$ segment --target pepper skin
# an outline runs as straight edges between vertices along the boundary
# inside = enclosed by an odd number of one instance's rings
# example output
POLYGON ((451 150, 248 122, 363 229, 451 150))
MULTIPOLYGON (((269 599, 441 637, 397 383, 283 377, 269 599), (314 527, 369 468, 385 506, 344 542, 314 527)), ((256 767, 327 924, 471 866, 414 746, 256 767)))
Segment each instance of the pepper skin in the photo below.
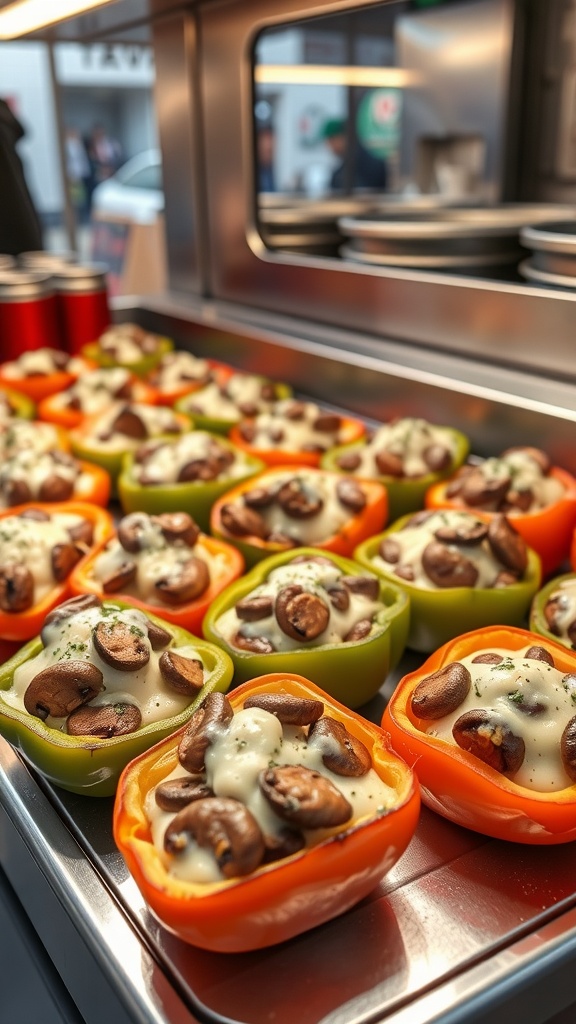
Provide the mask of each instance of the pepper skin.
POLYGON ((114 811, 114 837, 130 871, 153 913, 168 929, 190 944, 218 952, 241 952, 265 947, 284 941, 341 914, 369 894, 406 849, 417 824, 420 803, 418 784, 410 770, 390 749, 380 729, 335 702, 305 678, 281 673, 255 678, 233 692, 229 699, 234 709, 239 711, 248 695, 274 692, 323 701, 328 715, 344 723, 347 729, 370 749, 375 772, 395 791, 395 804, 387 813, 351 827, 317 845, 262 867, 245 877, 204 885, 177 880, 168 874, 152 842, 143 806, 146 793, 156 786, 177 764, 177 746, 180 734, 171 737, 129 765, 120 779, 114 811))
MULTIPOLYGON (((202 622, 210 606, 217 596, 229 585, 241 576, 244 568, 244 561, 239 551, 227 543, 201 533, 191 553, 197 554, 196 548, 219 561, 219 576, 211 581, 206 591, 197 598, 179 605, 161 605, 148 603, 132 595, 125 594, 120 591, 116 594, 118 598, 148 613, 159 615, 164 619, 198 636, 202 636, 202 622)), ((106 539, 94 549, 86 559, 73 570, 69 581, 71 594, 96 593, 102 600, 106 596, 99 581, 93 575, 94 562, 107 545, 106 539)))
POLYGON ((33 400, 24 394, 3 386, 0 389, 0 403, 6 401, 13 411, 14 418, 21 418, 31 420, 35 418, 36 410, 35 404, 33 400))
MULTIPOLYGON (((252 567, 264 558, 288 550, 285 544, 269 541, 256 536, 244 537, 232 535, 222 524, 222 506, 239 499, 245 492, 262 487, 266 488, 273 483, 279 472, 289 474, 291 469, 296 477, 304 470, 308 474, 332 477, 337 482, 343 475, 309 467, 289 465, 275 468, 269 467, 257 476, 230 489, 215 501, 210 517, 210 533, 235 545, 243 554, 247 567, 252 567)), ((384 526, 388 518, 388 502, 386 490, 379 482, 363 479, 359 481, 367 498, 365 507, 356 514, 350 512, 349 517, 337 532, 315 543, 315 547, 350 558, 356 546, 384 526)))
MULTIPOLYGON (((5 640, 22 642, 37 636, 41 630, 46 614, 72 594, 70 576, 60 582, 54 581, 54 585, 42 599, 26 610, 15 613, 0 609, 0 639, 5 640)), ((0 511, 0 528, 3 519, 13 516, 17 516, 32 510, 39 510, 51 516, 60 513, 79 515, 93 524, 94 532, 94 544, 104 544, 112 536, 114 528, 111 515, 103 508, 89 502, 69 501, 58 503, 48 503, 32 502, 16 506, 0 511)), ((84 564, 88 556, 86 554, 77 565, 84 564)))
MULTIPOLYGON (((535 512, 510 515, 511 522, 529 546, 540 556, 544 578, 559 567, 569 556, 571 540, 576 523, 576 478, 560 467, 551 467, 550 476, 558 481, 565 489, 564 497, 559 501, 535 512)), ((449 508, 463 509, 468 507, 456 498, 448 498, 446 492, 450 480, 432 486, 427 492, 425 500, 426 507, 430 509, 449 508)), ((482 514, 493 515, 489 512, 482 514)))
MULTIPOLYGON (((227 439, 217 436, 218 443, 235 451, 242 460, 245 471, 234 476, 225 475, 218 479, 210 481, 197 480, 158 485, 138 484, 133 475, 134 459, 132 454, 126 455, 117 483, 119 499, 124 513, 143 511, 153 514, 186 510, 204 531, 208 531, 211 511, 214 504, 221 495, 228 492, 233 480, 251 480, 263 470, 263 462, 236 450, 227 439)), ((220 538, 226 540, 230 543, 230 538, 220 538)))
MULTIPOLYGON (((153 615, 148 615, 150 619, 172 634, 175 646, 192 645, 200 654, 210 675, 197 697, 180 714, 144 726, 132 733, 103 739, 92 736, 74 736, 49 727, 39 718, 10 706, 1 697, 2 691, 10 690, 14 672, 18 666, 39 654, 43 646, 40 637, 35 637, 0 668, 0 733, 26 756, 42 775, 65 790, 87 796, 105 797, 114 795, 120 774, 129 761, 186 723, 205 696, 213 690, 226 691, 232 679, 233 667, 227 655, 218 648, 153 615)), ((128 607, 120 601, 107 601, 102 604, 107 609, 128 607)))
MULTIPOLYGON (((422 476, 402 478, 390 476, 379 476, 374 478, 384 485, 388 493, 389 513, 388 517, 391 522, 407 513, 417 511, 423 507, 426 493, 432 485, 452 474, 465 462, 469 452, 469 439, 455 428, 449 431, 454 439, 455 454, 450 466, 444 471, 430 472, 422 476)), ((341 473, 346 472, 338 466, 337 460, 340 456, 360 449, 366 441, 333 448, 322 457, 320 464, 322 468, 341 473)), ((353 472, 345 475, 355 475, 353 472)))
MULTIPOLYGON (((529 844, 557 844, 576 840, 576 784, 555 792, 540 792, 520 786, 466 750, 425 733, 426 723, 413 714, 410 704, 412 694, 420 681, 448 664, 480 650, 499 648, 513 652, 542 641, 540 637, 522 629, 494 626, 466 633, 438 649, 417 671, 403 677, 391 698, 382 718, 382 729, 389 734, 393 749, 412 766, 417 768, 424 804, 457 824, 496 838, 529 844)), ((566 673, 576 673, 576 656, 557 643, 546 641, 545 646, 553 656, 556 667, 566 673)))
POLYGON ((203 631, 205 638, 222 647, 231 657, 235 667, 234 682, 243 682, 264 672, 292 671, 304 674, 334 698, 348 707, 354 708, 362 706, 375 696, 389 673, 397 666, 405 647, 409 621, 409 602, 401 587, 381 581, 379 598, 386 607, 377 615, 378 629, 376 633, 358 641, 327 644, 314 647, 302 647, 295 650, 260 654, 232 647, 217 631, 216 624, 220 616, 264 581, 272 570, 288 563, 300 555, 322 555, 329 558, 347 575, 361 575, 359 565, 348 559, 321 549, 302 547, 265 559, 239 580, 228 587, 214 602, 204 620, 203 631))
POLYGON ((429 652, 463 632, 497 623, 521 626, 541 581, 540 559, 534 552, 528 549, 528 564, 523 580, 501 588, 485 588, 459 587, 428 589, 420 588, 373 563, 382 539, 400 530, 411 519, 410 515, 403 517, 382 533, 370 538, 355 549, 353 557, 361 565, 404 590, 410 601, 410 629, 407 646, 416 651, 429 652))

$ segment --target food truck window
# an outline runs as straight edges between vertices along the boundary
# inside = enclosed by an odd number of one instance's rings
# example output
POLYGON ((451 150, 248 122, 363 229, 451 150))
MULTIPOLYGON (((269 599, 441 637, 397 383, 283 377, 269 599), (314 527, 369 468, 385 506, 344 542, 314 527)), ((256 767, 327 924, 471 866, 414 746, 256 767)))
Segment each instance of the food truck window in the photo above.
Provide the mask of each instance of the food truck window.
POLYGON ((258 225, 268 247, 337 255, 343 239, 337 223, 339 217, 368 210, 498 200, 502 187, 502 159, 510 77, 512 24, 510 0, 401 0, 266 28, 258 35, 253 52, 253 127, 258 225))

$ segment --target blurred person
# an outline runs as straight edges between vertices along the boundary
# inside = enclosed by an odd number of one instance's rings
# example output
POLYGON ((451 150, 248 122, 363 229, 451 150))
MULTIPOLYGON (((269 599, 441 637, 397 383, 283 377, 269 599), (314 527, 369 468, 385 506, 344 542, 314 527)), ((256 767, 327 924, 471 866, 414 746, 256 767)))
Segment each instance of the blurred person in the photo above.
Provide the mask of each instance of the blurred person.
POLYGON ((347 187, 382 191, 386 189, 387 183, 387 168, 384 159, 376 157, 360 143, 358 139, 354 140, 353 155, 353 164, 350 175, 348 176, 350 156, 348 152, 348 141, 347 126, 344 119, 332 118, 325 123, 323 130, 323 137, 332 153, 337 157, 339 162, 332 173, 330 183, 333 190, 342 190, 347 187))
POLYGON ((86 147, 82 138, 77 129, 70 127, 66 130, 65 141, 66 171, 73 204, 82 218, 86 218, 90 211, 92 186, 92 171, 86 147))
POLYGON ((116 139, 108 134, 102 125, 96 124, 93 129, 88 142, 87 150, 89 159, 91 163, 94 182, 95 186, 113 175, 122 162, 122 152, 120 144, 116 139))
POLYGON ((4 99, 0 100, 0 253, 15 255, 27 251, 43 250, 42 227, 28 187, 23 165, 17 150, 17 143, 25 136, 25 130, 4 99))
POLYGON ((257 129, 257 156, 258 188, 260 192, 272 192, 276 191, 275 173, 274 167, 275 147, 275 135, 272 126, 268 124, 261 124, 257 129))

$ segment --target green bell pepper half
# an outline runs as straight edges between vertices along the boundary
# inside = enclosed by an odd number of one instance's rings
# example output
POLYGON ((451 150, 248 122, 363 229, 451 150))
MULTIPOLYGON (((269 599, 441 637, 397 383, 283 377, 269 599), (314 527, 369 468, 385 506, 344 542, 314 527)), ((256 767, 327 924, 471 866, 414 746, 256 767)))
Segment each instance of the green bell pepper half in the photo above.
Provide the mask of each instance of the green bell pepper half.
POLYGON ((5 398, 14 412, 14 417, 32 420, 35 418, 36 408, 34 401, 26 395, 15 390, 3 387, 0 387, 0 396, 5 398))
POLYGON ((561 589, 563 585, 571 584, 576 594, 576 572, 572 572, 561 575, 550 580, 534 595, 530 611, 530 630, 566 647, 574 651, 574 645, 568 636, 559 635, 551 631, 544 613, 544 609, 553 593, 561 589))
POLYGON ((118 361, 108 353, 102 351, 97 341, 89 343, 82 348, 82 355, 85 359, 90 360, 105 368, 121 366, 137 376, 143 377, 155 368, 162 358, 174 348, 174 340, 160 335, 158 348, 156 352, 143 356, 135 362, 124 363, 118 361))
MULTIPOLYGON (((139 511, 155 514, 185 510, 193 517, 204 532, 209 533, 211 508, 216 500, 241 481, 250 478, 263 471, 266 467, 262 461, 236 448, 226 438, 216 436, 217 443, 232 449, 245 468, 243 472, 234 476, 226 475, 216 480, 206 481, 199 480, 155 485, 140 485, 134 478, 134 457, 131 452, 124 457, 122 469, 117 481, 118 496, 124 513, 139 511)), ((158 440, 174 440, 167 437, 158 440)), ((198 433, 210 433, 206 431, 198 433)))
MULTIPOLYGON (((174 410, 190 417, 198 429, 204 430, 226 436, 232 428, 245 418, 241 412, 234 418, 226 418, 200 413, 191 408, 201 395, 203 389, 200 389, 177 400, 174 404, 174 410)), ((285 383, 274 382, 279 400, 290 398, 293 392, 292 388, 285 383)), ((261 381, 265 383, 267 379, 263 376, 261 381)))
POLYGON ((271 672, 294 673, 310 679, 332 697, 350 708, 358 708, 375 696, 389 674, 397 665, 404 651, 409 627, 409 602, 401 587, 381 579, 379 599, 385 606, 376 616, 377 631, 363 640, 303 647, 296 650, 259 654, 234 648, 220 635, 217 628, 218 618, 265 581, 272 570, 289 563, 297 556, 308 555, 328 558, 347 575, 364 575, 363 569, 352 560, 317 548, 301 547, 264 559, 242 578, 230 585, 214 601, 204 620, 203 633, 206 639, 222 647, 234 662, 234 685, 271 672))
POLYGON ((522 626, 534 595, 541 583, 541 563, 537 554, 528 547, 528 564, 522 581, 500 588, 484 588, 462 587, 423 589, 374 564, 382 539, 402 529, 413 516, 409 514, 400 518, 385 531, 360 544, 354 551, 354 560, 385 580, 402 588, 410 600, 410 629, 406 646, 416 651, 431 652, 461 634, 490 625, 503 625, 522 626))
MULTIPOLYGON (((432 485, 453 475, 467 459, 470 448, 469 439, 460 431, 450 427, 450 432, 454 441, 454 456, 448 467, 444 470, 431 472, 419 477, 400 478, 391 476, 375 476, 374 478, 387 487, 389 512, 388 519, 392 522, 400 517, 423 508, 426 491, 432 485)), ((368 442, 364 440, 332 448, 322 456, 320 463, 321 468, 353 476, 355 472, 344 471, 338 464, 338 460, 341 455, 360 451, 368 442)), ((358 476, 366 476, 359 471, 358 476)))
MULTIPOLYGON (((22 752, 41 774, 63 789, 83 795, 101 797, 114 795, 119 777, 124 768, 131 760, 186 723, 207 694, 215 690, 226 692, 232 680, 233 663, 223 650, 148 612, 146 617, 173 635, 171 646, 191 645, 197 650, 208 673, 208 677, 202 689, 185 710, 164 720, 149 724, 129 734, 103 739, 87 736, 73 736, 48 726, 39 718, 8 705, 2 698, 2 692, 10 689, 15 671, 19 666, 38 655, 43 649, 42 639, 38 636, 26 644, 0 668, 0 734, 22 752)), ((103 607, 119 609, 130 607, 127 603, 116 601, 103 601, 103 607)))

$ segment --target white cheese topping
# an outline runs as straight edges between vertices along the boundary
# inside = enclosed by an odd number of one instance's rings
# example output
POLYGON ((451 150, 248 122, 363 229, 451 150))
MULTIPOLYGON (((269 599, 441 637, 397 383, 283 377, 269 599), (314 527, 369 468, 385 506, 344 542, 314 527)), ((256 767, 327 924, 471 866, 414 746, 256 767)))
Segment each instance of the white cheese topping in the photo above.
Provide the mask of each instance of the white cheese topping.
POLYGON ((404 476, 417 477, 430 473, 431 469, 424 458, 424 452, 432 445, 440 445, 454 456, 457 451, 453 432, 448 428, 433 425, 422 419, 406 417, 379 427, 368 443, 355 449, 361 460, 359 465, 354 471, 356 476, 377 477, 383 475, 375 460, 375 455, 383 450, 397 456, 402 462, 404 476))
POLYGON ((539 660, 524 657, 528 646, 517 652, 491 647, 490 652, 502 655, 503 659, 499 664, 471 663, 486 650, 479 650, 459 660, 471 673, 472 683, 468 696, 455 712, 431 723, 426 731, 430 736, 436 736, 454 745, 452 729, 457 719, 466 712, 478 708, 487 709, 493 719, 524 740, 526 752, 522 766, 511 778, 516 783, 526 788, 543 792, 560 790, 573 784, 564 769, 560 752, 560 740, 564 729, 576 712, 576 676, 565 673, 539 660), (541 706, 542 710, 529 712, 537 706, 541 706))
POLYGON ((10 457, 16 453, 25 450, 34 451, 38 453, 51 451, 61 447, 58 432, 55 426, 49 423, 19 419, 14 419, 0 426, 0 461, 10 457))
POLYGON ((182 386, 205 380, 211 373, 210 366, 207 360, 199 358, 186 351, 168 352, 155 369, 153 380, 154 387, 160 390, 169 392, 182 386))
POLYGON ((116 401, 108 406, 104 412, 91 424, 92 438, 98 442, 98 447, 110 452, 118 452, 135 450, 142 442, 143 438, 135 438, 121 432, 114 430, 114 423, 118 417, 125 409, 137 415, 144 425, 148 437, 154 437, 162 434, 175 433, 177 428, 178 432, 183 428, 176 422, 174 411, 164 406, 151 406, 140 403, 127 403, 123 401, 116 401))
POLYGON ((116 362, 127 365, 139 362, 145 356, 155 352, 160 344, 160 338, 151 333, 147 333, 137 325, 130 323, 123 323, 109 328, 99 339, 98 344, 103 351, 112 355, 116 362))
MULTIPOLYGON (((166 607, 166 603, 155 589, 155 584, 161 579, 169 581, 172 576, 176 582, 180 575, 181 569, 192 556, 206 562, 211 582, 217 582, 226 571, 225 556, 221 554, 213 555, 200 543, 191 547, 181 541, 169 542, 164 535, 159 525, 154 523, 149 517, 142 515, 140 521, 139 542, 142 550, 128 553, 116 538, 111 540, 93 562, 92 571, 95 579, 101 582, 116 576, 127 561, 136 565, 136 576, 133 582, 122 587, 122 593, 135 596, 142 600, 155 605, 166 607)), ((168 606, 173 608, 174 604, 168 606)))
POLYGON ((576 577, 562 580, 555 589, 550 593, 547 604, 554 602, 555 607, 554 616, 554 634, 565 640, 571 639, 568 628, 576 621, 576 577))
MULTIPOLYGON (((132 471, 136 480, 140 479, 140 474, 144 471, 148 483, 177 483, 182 469, 188 462, 210 459, 215 445, 219 445, 219 441, 207 432, 197 431, 189 431, 174 441, 162 444, 157 450, 153 451, 139 464, 135 464, 132 471)), ((229 464, 213 479, 220 480, 227 478, 233 479, 246 474, 247 464, 245 456, 239 451, 234 450, 234 461, 229 464)), ((230 450, 227 446, 226 451, 230 450)))
POLYGON ((267 382, 262 376, 239 373, 235 373, 222 384, 213 381, 192 394, 187 402, 185 407, 192 417, 196 413, 213 418, 227 420, 234 423, 239 422, 245 415, 239 407, 247 403, 256 405, 259 410, 263 410, 269 407, 271 402, 262 398, 262 388, 267 382))
POLYGON ((365 619, 373 620, 384 605, 362 594, 349 592, 349 606, 344 610, 339 610, 331 604, 327 588, 341 580, 344 574, 335 563, 326 564, 311 561, 286 564, 273 569, 266 580, 247 595, 245 599, 268 596, 274 601, 283 588, 292 584, 299 584, 304 590, 321 598, 330 612, 326 629, 313 640, 307 641, 292 639, 282 631, 274 614, 252 622, 241 621, 234 606, 216 620, 214 627, 216 631, 231 647, 240 627, 243 637, 266 637, 273 644, 275 651, 286 651, 344 642, 344 638, 356 623, 365 619))
POLYGON ((55 546, 70 543, 69 530, 83 522, 82 516, 63 513, 52 514, 51 519, 44 521, 18 516, 10 516, 0 519, 0 567, 13 562, 24 564, 34 578, 34 595, 33 604, 38 603, 56 585, 52 567, 52 551, 55 546))
MULTIPOLYGON (((308 487, 322 499, 322 507, 312 516, 301 518, 290 517, 277 502, 264 507, 259 507, 257 511, 264 521, 269 531, 289 536, 300 545, 311 546, 324 541, 336 534, 350 520, 354 513, 340 502, 336 493, 338 476, 328 471, 300 469, 297 473, 280 470, 276 473, 267 473, 265 485, 267 489, 275 490, 292 481, 301 481, 304 487, 308 487)), ((243 507, 243 501, 240 497, 235 503, 243 507)))
POLYGON ((39 497, 42 486, 48 478, 55 475, 74 484, 74 498, 81 501, 84 494, 90 494, 92 483, 89 475, 81 472, 79 463, 74 458, 63 463, 56 460, 52 452, 37 452, 33 450, 24 450, 16 453, 0 465, 0 507, 6 507, 10 504, 6 501, 6 487, 12 481, 23 481, 27 486, 29 492, 23 500, 31 500, 39 497))
MULTIPOLYGON (((410 568, 414 574, 409 583, 422 589, 436 590, 438 587, 423 569, 422 556, 425 549, 430 542, 435 540, 435 531, 442 527, 457 527, 459 523, 466 524, 481 522, 473 513, 451 510, 443 510, 434 513, 420 525, 409 526, 389 534, 390 540, 400 548, 400 556, 395 564, 385 561, 379 553, 375 554, 372 560, 374 567, 390 573, 400 566, 410 568)), ((486 537, 479 544, 456 545, 444 542, 449 551, 456 551, 474 565, 478 573, 474 589, 491 588, 504 566, 494 555, 486 537)))
POLYGON ((76 381, 70 387, 54 396, 52 400, 54 407, 68 408, 72 399, 77 405, 78 411, 86 415, 95 415, 110 406, 114 396, 127 385, 131 378, 128 370, 121 367, 113 367, 94 370, 85 374, 76 381))
POLYGON ((521 492, 530 491, 532 500, 527 508, 506 508, 506 514, 511 516, 533 512, 546 507, 562 499, 565 487, 556 479, 543 473, 540 464, 526 451, 521 449, 509 452, 500 457, 487 458, 476 467, 488 481, 498 481, 510 478, 510 486, 514 491, 521 492))
MULTIPOLYGON (((41 348, 33 351, 22 352, 17 359, 4 363, 2 369, 3 375, 15 380, 31 376, 46 376, 62 371, 62 367, 57 363, 55 357, 63 355, 50 348, 41 348)), ((79 374, 84 370, 86 365, 82 359, 72 358, 68 359, 64 367, 66 373, 79 374)))
POLYGON ((324 412, 317 404, 310 402, 298 402, 298 406, 301 410, 301 416, 297 419, 287 417, 286 413, 295 404, 293 399, 283 399, 273 403, 268 410, 257 415, 251 423, 255 429, 255 433, 247 439, 252 447, 265 450, 277 449, 282 451, 325 450, 339 443, 339 424, 333 429, 321 430, 313 425, 324 412))
MULTIPOLYGON (((24 712, 24 694, 31 681, 39 672, 61 660, 75 660, 88 661, 100 669, 104 677, 104 690, 88 703, 92 706, 124 702, 134 705, 141 711, 142 726, 177 715, 191 703, 190 697, 176 692, 165 684, 158 666, 159 660, 164 650, 170 649, 185 657, 203 662, 202 656, 192 644, 180 647, 171 644, 159 651, 152 650, 147 634, 146 615, 137 609, 110 610, 105 616, 106 622, 125 621, 150 650, 150 660, 145 666, 135 671, 116 670, 101 659, 94 646, 92 636, 94 629, 103 617, 102 608, 94 607, 51 624, 47 630, 46 645, 36 657, 29 659, 15 670, 12 688, 3 692, 2 698, 8 704, 24 712)), ((48 726, 66 732, 66 720, 49 716, 45 721, 48 726)), ((204 668, 204 682, 210 679, 210 670, 204 668)))
MULTIPOLYGON (((335 774, 323 766, 321 747, 307 741, 307 729, 281 725, 275 716, 264 710, 256 708, 238 710, 228 727, 217 731, 206 755, 206 781, 216 795, 240 800, 252 812, 264 834, 279 835, 286 826, 274 812, 259 789, 258 774, 274 765, 299 765, 321 773, 336 786, 352 806, 352 818, 343 826, 331 829, 310 829, 303 832, 306 848, 313 847, 330 836, 343 832, 383 813, 395 804, 395 793, 372 768, 363 776, 353 778, 335 774)), ((147 794, 145 808, 151 827, 153 841, 170 874, 179 879, 199 883, 217 882, 223 878, 212 852, 191 841, 184 852, 174 857, 164 853, 163 842, 165 830, 175 815, 161 810, 156 803, 153 790, 147 794)), ((186 777, 188 773, 180 766, 166 778, 186 777)))

